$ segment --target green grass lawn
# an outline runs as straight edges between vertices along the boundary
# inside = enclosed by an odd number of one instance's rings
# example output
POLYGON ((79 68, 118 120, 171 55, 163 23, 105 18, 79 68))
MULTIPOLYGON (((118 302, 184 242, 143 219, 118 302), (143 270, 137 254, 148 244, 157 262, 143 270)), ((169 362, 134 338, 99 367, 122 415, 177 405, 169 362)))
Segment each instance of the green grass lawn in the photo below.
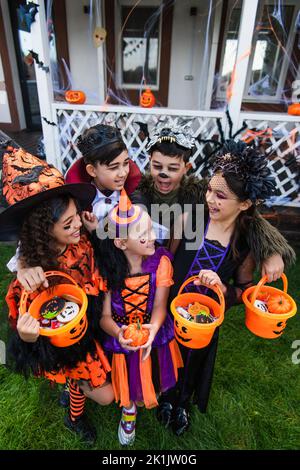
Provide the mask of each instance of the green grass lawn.
MULTIPOLYGON (((300 364, 292 364, 292 355, 295 351, 292 347, 293 342, 300 339, 300 314, 290 320, 282 337, 272 340, 258 338, 248 331, 244 324, 244 308, 240 306, 229 311, 221 328, 219 346, 210 403, 206 414, 200 414, 195 407, 192 411, 192 423, 188 432, 180 438, 175 437, 171 431, 165 430, 158 424, 154 410, 140 410, 137 425, 137 435, 135 445, 130 449, 157 450, 244 449, 300 449, 300 364)), ((4 366, 0 366, 0 449, 64 449, 69 450, 86 448, 77 437, 70 433, 63 425, 64 410, 58 406, 57 399, 59 392, 57 388, 51 388, 44 379, 26 379, 13 373, 4 366)), ((120 411, 116 404, 103 408, 89 401, 87 407, 87 412, 97 427, 98 433, 96 449, 106 450, 121 449, 117 437, 117 429, 120 411)), ((0 313, 1 317, 0 330, 1 339, 5 341, 7 334, 7 313, 4 300, 6 289, 11 277, 5 268, 5 264, 14 251, 13 247, 0 245, 0 313)), ((299 281, 300 277, 299 262, 297 267, 293 267, 288 273, 289 283, 289 291, 299 305, 300 299, 299 281)), ((298 357, 300 362, 300 351, 298 357)))

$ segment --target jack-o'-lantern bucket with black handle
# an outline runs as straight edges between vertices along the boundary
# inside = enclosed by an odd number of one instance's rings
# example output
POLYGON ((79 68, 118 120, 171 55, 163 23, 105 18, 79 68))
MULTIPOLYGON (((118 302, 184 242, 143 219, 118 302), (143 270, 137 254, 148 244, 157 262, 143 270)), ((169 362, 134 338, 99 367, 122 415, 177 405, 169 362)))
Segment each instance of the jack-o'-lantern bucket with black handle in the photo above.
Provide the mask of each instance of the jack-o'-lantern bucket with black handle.
POLYGON ((189 278, 183 283, 178 292, 178 294, 171 303, 171 311, 174 317, 174 328, 176 340, 182 344, 182 345, 192 349, 200 349, 206 347, 210 342, 216 328, 221 325, 224 319, 225 305, 225 301, 224 296, 219 286, 212 286, 208 288, 215 292, 218 297, 219 302, 206 295, 195 292, 182 293, 183 289, 189 284, 198 278, 198 276, 194 276, 189 278), (187 309, 190 304, 194 304, 197 302, 202 305, 206 312, 209 308, 210 313, 214 318, 213 323, 196 323, 185 318, 178 313, 177 308, 180 307, 187 309))
POLYGON ((52 344, 57 347, 67 347, 76 343, 83 338, 88 326, 88 322, 86 314, 87 306, 88 302, 86 294, 82 288, 74 281, 72 277, 65 273, 57 271, 47 271, 45 274, 46 278, 56 276, 68 279, 71 283, 69 284, 65 283, 57 284, 46 289, 39 293, 28 306, 28 299, 29 293, 23 290, 20 301, 20 315, 28 313, 38 320, 40 319, 40 312, 43 305, 55 297, 64 298, 75 301, 79 308, 78 312, 72 320, 56 329, 46 328, 40 328, 39 335, 47 336, 52 344))
POLYGON ((267 281, 267 276, 265 276, 260 280, 256 286, 250 287, 244 291, 242 298, 245 305, 245 324, 250 331, 257 336, 268 339, 272 339, 280 337, 285 329, 287 320, 296 314, 297 310, 297 307, 295 302, 291 296, 287 294, 288 282, 286 275, 282 273, 283 287, 283 291, 279 289, 265 285, 267 281), (264 311, 253 303, 257 301, 263 301, 266 307, 264 311), (278 307, 276 310, 276 301, 278 303, 278 307), (273 311, 271 313, 271 306, 273 311))

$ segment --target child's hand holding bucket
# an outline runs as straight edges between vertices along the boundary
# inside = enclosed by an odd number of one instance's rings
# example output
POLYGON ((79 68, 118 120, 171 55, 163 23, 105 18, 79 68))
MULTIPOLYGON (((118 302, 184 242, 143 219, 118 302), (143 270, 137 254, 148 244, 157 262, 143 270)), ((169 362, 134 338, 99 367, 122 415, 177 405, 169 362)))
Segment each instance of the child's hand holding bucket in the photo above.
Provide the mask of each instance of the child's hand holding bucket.
POLYGON ((39 336, 40 325, 38 321, 28 313, 19 316, 17 324, 17 330, 21 339, 25 342, 33 343, 36 342, 39 336))
POLYGON ((226 293, 226 287, 222 282, 218 274, 211 270, 201 270, 199 273, 198 278, 194 282, 195 285, 203 285, 207 287, 212 287, 210 286, 218 285, 224 294, 226 293))
POLYGON ((28 292, 34 292, 42 286, 46 288, 50 287, 44 271, 42 267, 38 266, 37 267, 25 268, 19 268, 17 274, 17 278, 24 290, 28 292))

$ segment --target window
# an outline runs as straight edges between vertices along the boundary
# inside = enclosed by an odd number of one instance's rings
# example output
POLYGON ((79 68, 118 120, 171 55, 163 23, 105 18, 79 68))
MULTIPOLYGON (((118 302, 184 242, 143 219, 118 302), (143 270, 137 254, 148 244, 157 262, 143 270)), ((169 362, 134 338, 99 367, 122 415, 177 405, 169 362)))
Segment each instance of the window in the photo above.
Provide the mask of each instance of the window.
MULTIPOLYGON (((144 5, 136 7, 132 10, 132 5, 128 5, 129 2, 120 5, 120 26, 117 30, 121 31, 121 46, 117 52, 119 56, 119 86, 123 88, 139 88, 144 85, 154 89, 158 89, 159 83, 159 66, 160 44, 161 12, 159 7, 144 5)), ((117 42, 117 48, 120 43, 117 42)))
MULTIPOLYGON (((292 49, 296 31, 296 24, 299 13, 300 0, 271 3, 263 0, 259 5, 247 75, 244 94, 244 101, 265 102, 279 102, 284 99, 286 78, 291 59, 292 49)), ((238 35, 241 12, 241 4, 232 9, 228 8, 229 13, 223 48, 220 76, 218 82, 217 99, 225 100, 227 88, 230 82, 236 55, 238 35)), ((291 64, 297 68, 299 64, 291 64)))

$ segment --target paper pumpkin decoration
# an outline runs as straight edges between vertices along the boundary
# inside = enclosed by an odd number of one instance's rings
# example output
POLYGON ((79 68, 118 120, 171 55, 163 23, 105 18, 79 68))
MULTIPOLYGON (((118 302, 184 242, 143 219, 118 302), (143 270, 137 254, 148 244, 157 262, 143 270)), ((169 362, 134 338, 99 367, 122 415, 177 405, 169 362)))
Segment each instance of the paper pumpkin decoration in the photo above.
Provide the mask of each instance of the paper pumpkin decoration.
POLYGON ((107 34, 107 32, 105 28, 101 27, 96 27, 93 33, 93 42, 95 47, 97 48, 101 46, 104 42, 106 38, 107 34))
POLYGON ((294 115, 299 116, 300 114, 300 103, 294 103, 288 106, 288 114, 290 115, 294 115))
POLYGON ((85 93, 83 91, 75 90, 69 90, 65 92, 65 100, 71 104, 81 104, 85 103, 86 97, 85 93))
POLYGON ((146 108, 150 108, 154 106, 156 101, 155 102, 155 97, 149 87, 141 94, 140 99, 140 106, 146 108))

